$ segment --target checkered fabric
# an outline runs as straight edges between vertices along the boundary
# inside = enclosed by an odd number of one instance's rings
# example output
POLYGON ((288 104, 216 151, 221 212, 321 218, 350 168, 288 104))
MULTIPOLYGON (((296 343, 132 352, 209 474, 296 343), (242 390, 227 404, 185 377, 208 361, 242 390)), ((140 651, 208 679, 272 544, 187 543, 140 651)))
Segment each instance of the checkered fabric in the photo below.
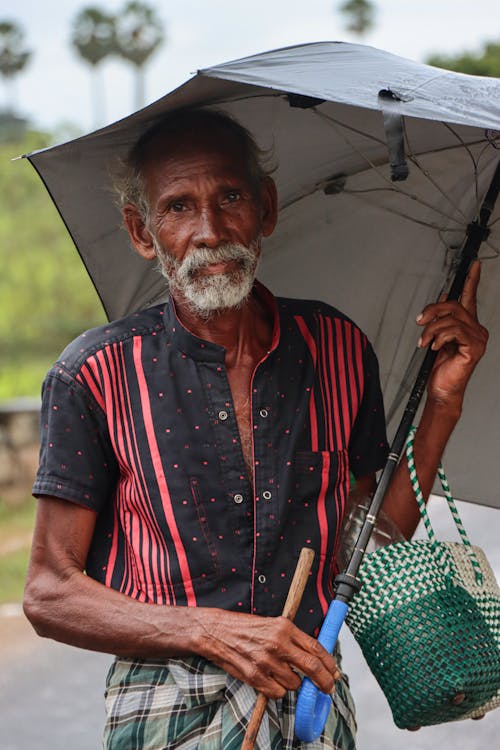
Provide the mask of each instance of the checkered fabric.
MULTIPOLYGON (((255 703, 256 693, 251 687, 232 677, 203 658, 192 657, 162 661, 116 658, 107 678, 106 701, 107 718, 104 737, 104 750, 239 750, 255 703)), ((332 708, 324 731, 319 739, 306 745, 293 737, 296 694, 290 691, 282 700, 270 701, 255 743, 255 750, 298 750, 302 748, 310 750, 355 750, 355 730, 354 708, 346 677, 338 681, 332 708)))

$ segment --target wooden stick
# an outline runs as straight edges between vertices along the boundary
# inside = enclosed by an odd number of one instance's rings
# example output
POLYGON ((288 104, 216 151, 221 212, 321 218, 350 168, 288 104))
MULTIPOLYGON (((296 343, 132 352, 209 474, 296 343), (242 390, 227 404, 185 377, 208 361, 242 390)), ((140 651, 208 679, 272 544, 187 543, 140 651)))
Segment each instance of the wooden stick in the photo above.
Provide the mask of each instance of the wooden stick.
MULTIPOLYGON (((284 606, 282 615, 288 619, 293 621, 299 607, 308 578, 314 557, 314 551, 309 548, 302 548, 284 606)), ((255 741, 268 703, 268 698, 262 693, 258 693, 255 706, 246 731, 241 750, 253 750, 255 741)))

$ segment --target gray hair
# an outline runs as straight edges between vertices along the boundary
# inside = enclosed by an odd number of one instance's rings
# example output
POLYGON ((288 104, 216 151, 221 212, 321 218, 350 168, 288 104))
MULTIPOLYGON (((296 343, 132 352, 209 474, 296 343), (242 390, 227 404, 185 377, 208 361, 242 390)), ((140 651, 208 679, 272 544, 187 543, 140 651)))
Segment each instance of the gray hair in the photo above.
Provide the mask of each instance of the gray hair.
POLYGON ((229 136, 237 142, 243 155, 251 182, 256 192, 263 178, 272 173, 274 166, 266 166, 272 158, 272 150, 267 151, 260 148, 249 131, 229 115, 220 111, 209 109, 187 109, 170 114, 153 124, 138 140, 125 157, 115 164, 112 174, 115 189, 120 207, 128 203, 133 204, 139 211, 145 223, 149 227, 150 209, 142 170, 148 157, 150 144, 159 137, 165 141, 179 135, 206 133, 229 136))

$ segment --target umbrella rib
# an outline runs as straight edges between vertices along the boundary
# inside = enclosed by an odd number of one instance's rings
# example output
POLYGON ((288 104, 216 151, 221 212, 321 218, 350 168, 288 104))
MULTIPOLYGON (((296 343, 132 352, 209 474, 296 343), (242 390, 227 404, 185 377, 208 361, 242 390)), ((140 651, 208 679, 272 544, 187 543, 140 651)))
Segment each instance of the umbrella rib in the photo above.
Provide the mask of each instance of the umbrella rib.
MULTIPOLYGON (((356 128, 323 112, 321 112, 315 107, 310 111, 314 111, 319 116, 327 120, 332 123, 352 132, 365 137, 381 145, 386 146, 386 141, 356 128)), ((486 148, 491 145, 491 140, 486 137, 472 141, 468 144, 461 140, 459 136, 454 131, 454 134, 460 142, 455 145, 448 145, 433 149, 432 153, 441 153, 463 147, 468 148, 484 143, 486 148)), ((443 121, 436 121, 448 127, 451 127, 443 121)))
POLYGON ((481 256, 480 260, 493 260, 497 259, 500 255, 500 248, 496 248, 489 240, 484 240, 483 243, 489 247, 492 250, 493 254, 491 255, 487 255, 481 256))
POLYGON ((476 161, 469 147, 458 133, 447 123, 443 123, 448 130, 455 136, 465 150, 469 156, 471 160, 473 165, 474 181, 476 200, 476 215, 478 213, 480 202, 478 184, 478 177, 477 172, 478 166, 476 161))
MULTIPOLYGON (((362 136, 380 145, 386 146, 386 141, 371 134, 347 124, 324 112, 320 112, 315 106, 312 111, 320 118, 325 120, 330 124, 340 127, 362 136)), ((355 150, 357 150, 352 144, 351 142, 346 140, 346 142, 355 150)), ((365 158, 366 158, 362 152, 358 152, 365 158)))
MULTIPOLYGON (((361 131, 348 127, 338 122, 330 116, 315 110, 317 115, 329 121, 334 127, 337 133, 352 150, 356 153, 376 172, 383 181, 389 184, 391 190, 395 191, 408 198, 415 200, 422 205, 449 220, 455 222, 460 225, 459 220, 438 209, 433 205, 412 194, 405 191, 391 181, 377 166, 373 161, 356 146, 352 142, 346 135, 339 130, 338 125, 352 131, 385 145, 384 141, 372 137, 365 134, 361 131)), ((427 226, 433 226, 432 224, 427 226)))
MULTIPOLYGON (((433 206, 428 204, 424 201, 414 194, 404 192, 392 187, 381 187, 377 188, 357 189, 344 189, 344 193, 355 195, 376 192, 393 192, 397 194, 402 195, 414 201, 439 213, 445 218, 456 223, 458 228, 463 228, 466 223, 466 216, 463 217, 464 221, 463 222, 442 212, 436 210, 433 206)), ((439 230, 438 224, 428 223, 423 220, 414 219, 410 217, 405 217, 424 224, 425 225, 439 230)), ((456 231, 451 227, 442 228, 442 231, 456 231)), ((383 207, 389 211, 388 207, 383 207)), ((405 214, 397 214, 403 216, 405 214)))
POLYGON ((444 199, 448 201, 452 208, 460 214, 466 223, 467 219, 465 215, 458 205, 455 204, 450 197, 441 187, 438 183, 432 176, 429 171, 422 166, 411 145, 406 126, 406 119, 403 117, 403 125, 405 138, 408 149, 408 158, 414 163, 421 173, 441 195, 444 199))
MULTIPOLYGON (((457 231, 458 228, 463 229, 464 225, 460 223, 457 219, 451 218, 451 220, 457 222, 457 228, 449 227, 444 227, 432 222, 409 216, 401 212, 394 208, 390 208, 386 206, 379 207, 380 208, 399 217, 437 231, 442 232, 457 231)), ((358 197, 362 195, 366 192, 374 192, 374 190, 367 191, 361 190, 344 190, 345 193, 354 195, 354 196, 358 197)), ((408 194, 402 193, 405 196, 419 203, 419 199, 408 194)), ((380 188, 378 189, 382 191, 388 189, 380 188)))

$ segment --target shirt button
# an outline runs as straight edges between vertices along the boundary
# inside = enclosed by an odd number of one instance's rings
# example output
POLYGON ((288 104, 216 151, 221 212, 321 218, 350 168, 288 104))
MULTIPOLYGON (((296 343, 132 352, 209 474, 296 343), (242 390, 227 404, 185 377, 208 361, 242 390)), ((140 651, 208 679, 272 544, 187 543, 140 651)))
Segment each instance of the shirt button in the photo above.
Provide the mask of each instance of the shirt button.
POLYGON ((259 413, 262 418, 266 418, 268 416, 268 412, 265 408, 261 409, 259 413))
POLYGON ((224 421, 228 418, 228 414, 227 411, 223 410, 221 410, 220 412, 219 410, 218 416, 219 420, 224 421))
POLYGON ((233 498, 235 503, 239 504, 243 502, 244 500, 244 498, 242 494, 236 493, 233 498))
POLYGON ((261 574, 258 577, 258 579, 259 583, 264 584, 266 582, 266 578, 265 575, 261 574))
POLYGON ((271 499, 272 495, 270 491, 267 490, 262 493, 264 499, 268 500, 271 499))

